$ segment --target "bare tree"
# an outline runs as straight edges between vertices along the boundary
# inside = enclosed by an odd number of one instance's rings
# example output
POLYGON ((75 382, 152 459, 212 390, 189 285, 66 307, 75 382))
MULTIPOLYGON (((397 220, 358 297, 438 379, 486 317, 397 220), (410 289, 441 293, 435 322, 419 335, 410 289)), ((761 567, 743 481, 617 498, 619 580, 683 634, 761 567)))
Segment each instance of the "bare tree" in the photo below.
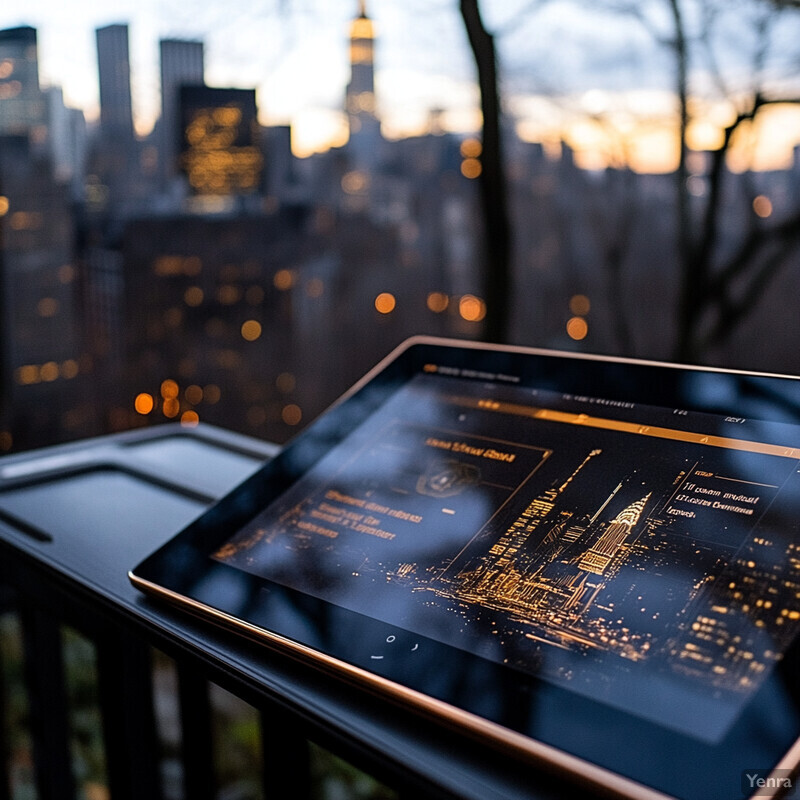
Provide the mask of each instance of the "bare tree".
POLYGON ((720 254, 724 216, 726 212, 725 191, 731 177, 726 164, 736 134, 746 123, 752 123, 767 106, 782 103, 798 103, 800 98, 778 94, 769 94, 763 83, 764 68, 772 32, 784 10, 799 4, 777 0, 762 1, 754 27, 756 39, 749 68, 755 83, 735 101, 716 65, 710 31, 720 7, 710 0, 700 3, 704 27, 698 35, 698 46, 705 49, 717 85, 738 107, 734 118, 723 130, 719 145, 709 152, 710 163, 705 175, 705 202, 695 222, 689 188, 688 151, 690 41, 681 0, 668 0, 673 30, 667 42, 675 61, 675 88, 679 103, 681 148, 675 183, 679 230, 680 292, 678 311, 678 334, 674 352, 675 359, 686 361, 698 360, 708 349, 725 341, 757 304, 800 240, 800 210, 774 223, 763 220, 752 204, 756 192, 750 191, 750 204, 737 247, 720 254))
MULTIPOLYGON (((727 341, 740 323, 753 311, 800 242, 800 209, 778 216, 760 214, 753 202, 759 193, 753 181, 732 174, 727 165, 739 132, 757 119, 768 106, 800 102, 800 98, 768 85, 768 63, 775 31, 791 10, 800 8, 800 0, 747 0, 733 5, 729 0, 597 0, 591 7, 639 20, 669 56, 673 66, 673 89, 676 100, 679 153, 674 176, 678 294, 673 358, 682 361, 701 361, 711 349, 727 341), (694 120, 693 105, 698 96, 692 83, 701 63, 715 93, 736 111, 719 136, 719 143, 705 154, 707 165, 702 174, 690 168, 690 127, 694 120), (748 28, 752 39, 749 53, 739 52, 740 63, 749 58, 745 71, 750 77, 750 85, 733 84, 720 65, 714 33, 726 14, 752 14, 748 28), (703 185, 702 197, 696 197, 698 182, 703 185), (736 225, 732 225, 732 214, 737 214, 736 225), (730 202, 738 195, 738 205, 730 202)), ((620 265, 605 259, 610 282, 618 285, 620 265)), ((625 248, 608 246, 610 258, 625 248)), ((625 235, 627 226, 616 226, 625 235)))
POLYGON ((511 281, 511 231, 509 219, 505 166, 502 149, 500 95, 498 86, 497 61, 493 36, 484 25, 477 0, 460 0, 460 11, 477 68, 482 114, 482 170, 479 177, 482 213, 484 222, 485 260, 483 272, 483 293, 487 308, 483 334, 488 341, 503 342, 507 339, 509 300, 511 281))
MULTIPOLYGON (((800 103, 800 99, 768 86, 766 68, 774 32, 785 16, 800 8, 800 0, 748 0, 734 5, 728 0, 593 0, 591 8, 638 19, 670 57, 673 65, 673 90, 676 98, 679 154, 674 176, 678 294, 673 358, 683 361, 702 360, 712 348, 725 342, 761 299, 800 242, 800 210, 767 219, 752 206, 758 190, 746 177, 732 175, 727 166, 738 132, 755 121, 767 107, 783 103, 800 103), (719 96, 737 110, 722 132, 718 144, 706 154, 707 168, 701 176, 690 167, 689 135, 693 117, 695 67, 702 61, 719 96), (745 14, 753 14, 752 43, 747 73, 753 78, 748 87, 730 85, 719 65, 714 40, 715 27, 726 14, 745 14), (731 199, 737 192, 748 196, 739 198, 736 241, 731 242, 731 199), (697 178, 705 184, 702 197, 696 197, 697 178)), ((506 308, 510 285, 509 240, 502 158, 498 133, 499 101, 494 41, 481 22, 477 0, 461 0, 460 7, 478 69, 484 119, 484 172, 482 190, 488 249, 485 291, 491 314, 506 308)), ((602 253, 611 293, 618 295, 622 279, 620 261, 626 252, 626 244, 615 239, 630 235, 630 223, 614 224, 602 253)), ((501 339, 506 321, 492 319, 487 326, 487 337, 501 339)), ((630 334, 624 324, 617 333, 630 345, 630 334)), ((524 11, 542 7, 544 0, 531 0, 524 11)))

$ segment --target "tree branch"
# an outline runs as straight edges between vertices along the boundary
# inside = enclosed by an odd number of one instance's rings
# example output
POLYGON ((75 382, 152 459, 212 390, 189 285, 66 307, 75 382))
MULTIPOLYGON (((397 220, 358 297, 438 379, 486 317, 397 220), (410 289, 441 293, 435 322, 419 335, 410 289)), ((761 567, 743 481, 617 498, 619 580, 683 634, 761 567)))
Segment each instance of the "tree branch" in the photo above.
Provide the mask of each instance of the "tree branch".
POLYGON ((486 256, 483 293, 486 304, 486 316, 484 324, 484 337, 490 341, 503 342, 507 337, 509 297, 511 281, 510 270, 511 236, 507 204, 506 185, 500 124, 501 115, 494 39, 484 26, 477 0, 460 0, 460 10, 477 68, 483 119, 482 170, 479 179, 481 201, 485 226, 486 256))

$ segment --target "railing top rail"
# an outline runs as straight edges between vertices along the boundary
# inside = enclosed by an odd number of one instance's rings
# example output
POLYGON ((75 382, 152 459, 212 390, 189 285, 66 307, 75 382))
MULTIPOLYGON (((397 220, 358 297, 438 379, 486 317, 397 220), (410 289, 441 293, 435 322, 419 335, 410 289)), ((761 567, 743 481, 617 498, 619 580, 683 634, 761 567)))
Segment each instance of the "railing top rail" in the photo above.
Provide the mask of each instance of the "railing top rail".
POLYGON ((0 459, 0 576, 20 591, 32 593, 39 607, 100 629, 110 627, 146 640, 175 657, 186 659, 206 676, 260 708, 267 705, 282 718, 294 720, 327 746, 345 752, 414 791, 469 800, 544 798, 559 796, 557 779, 418 715, 254 642, 146 599, 128 581, 127 572, 276 451, 277 447, 205 425, 191 429, 163 426, 0 459))

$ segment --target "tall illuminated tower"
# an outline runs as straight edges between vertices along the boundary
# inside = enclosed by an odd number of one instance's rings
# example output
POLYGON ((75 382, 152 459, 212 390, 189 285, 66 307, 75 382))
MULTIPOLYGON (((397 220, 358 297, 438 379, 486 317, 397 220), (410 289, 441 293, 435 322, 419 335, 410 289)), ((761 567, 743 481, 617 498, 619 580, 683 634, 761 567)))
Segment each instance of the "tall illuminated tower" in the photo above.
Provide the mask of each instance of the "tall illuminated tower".
POLYGON ((359 0, 359 13, 350 26, 350 53, 351 77, 346 89, 346 109, 348 117, 350 140, 350 147, 356 166, 367 169, 374 164, 381 139, 379 122, 376 115, 376 105, 374 81, 374 52, 375 34, 373 22, 366 14, 366 0, 359 0))
POLYGON ((610 522, 599 539, 583 556, 579 564, 579 568, 596 574, 601 575, 622 546, 630 533, 637 523, 646 504, 650 497, 648 494, 619 513, 615 519, 610 522))

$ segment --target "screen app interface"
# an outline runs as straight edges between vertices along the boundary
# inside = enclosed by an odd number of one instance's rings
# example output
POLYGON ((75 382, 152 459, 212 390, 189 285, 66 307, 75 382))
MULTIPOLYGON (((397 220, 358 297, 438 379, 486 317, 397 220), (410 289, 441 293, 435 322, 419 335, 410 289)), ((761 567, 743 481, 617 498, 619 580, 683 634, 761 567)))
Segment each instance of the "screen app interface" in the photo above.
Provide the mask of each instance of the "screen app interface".
POLYGON ((800 438, 793 426, 554 393, 515 385, 512 377, 489 381, 463 376, 463 372, 429 364, 287 491, 213 554, 218 561, 486 658, 657 723, 711 742, 719 739, 788 648, 800 625, 800 553, 798 549, 800 438))

